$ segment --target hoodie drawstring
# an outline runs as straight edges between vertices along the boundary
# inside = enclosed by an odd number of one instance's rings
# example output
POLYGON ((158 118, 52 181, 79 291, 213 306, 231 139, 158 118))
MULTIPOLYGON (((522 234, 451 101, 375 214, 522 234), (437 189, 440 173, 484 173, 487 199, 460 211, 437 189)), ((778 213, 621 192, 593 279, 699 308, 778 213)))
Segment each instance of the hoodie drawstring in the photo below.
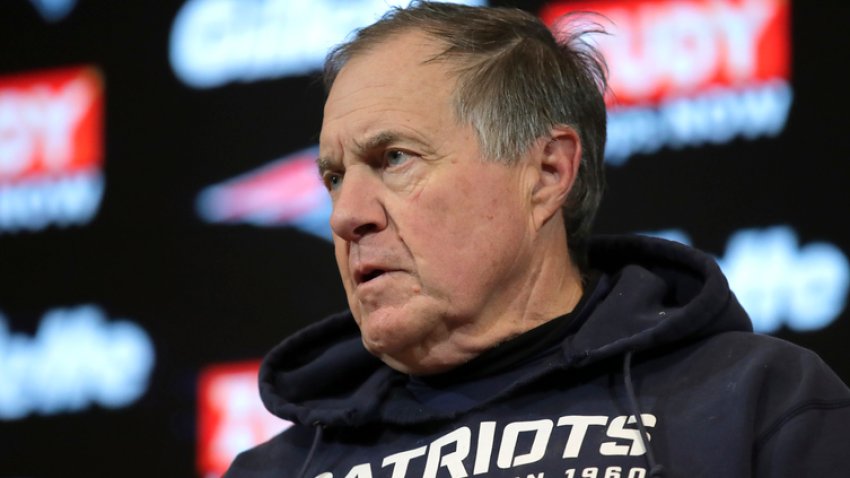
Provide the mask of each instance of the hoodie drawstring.
POLYGON ((323 426, 319 423, 315 423, 315 429, 314 438, 311 447, 303 464, 297 476, 300 478, 304 478, 308 466, 311 461, 321 439, 323 426))
POLYGON ((631 411, 636 420, 644 446, 649 467, 649 478, 663 478, 665 474, 664 467, 656 462, 650 442, 649 435, 643 422, 634 390, 631 375, 631 364, 633 352, 631 351, 625 353, 623 369, 625 387, 631 411))

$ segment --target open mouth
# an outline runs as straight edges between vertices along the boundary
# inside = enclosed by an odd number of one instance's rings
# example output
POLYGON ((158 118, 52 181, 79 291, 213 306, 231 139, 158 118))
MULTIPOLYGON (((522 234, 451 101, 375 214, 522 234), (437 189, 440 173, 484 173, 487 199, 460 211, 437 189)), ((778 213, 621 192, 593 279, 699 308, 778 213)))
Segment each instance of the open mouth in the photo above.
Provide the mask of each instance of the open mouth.
POLYGON ((364 272, 359 275, 358 283, 362 284, 370 281, 382 275, 388 271, 381 269, 373 269, 364 272))

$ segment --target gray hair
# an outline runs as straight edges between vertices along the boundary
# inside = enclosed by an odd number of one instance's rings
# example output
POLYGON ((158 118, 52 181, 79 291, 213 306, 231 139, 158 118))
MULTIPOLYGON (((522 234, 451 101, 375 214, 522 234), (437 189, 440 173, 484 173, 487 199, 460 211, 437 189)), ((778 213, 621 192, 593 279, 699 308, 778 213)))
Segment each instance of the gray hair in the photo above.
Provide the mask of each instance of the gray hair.
POLYGON ((448 59, 456 63, 457 87, 453 100, 458 121, 474 126, 483 152, 491 160, 512 164, 540 138, 550 134, 551 128, 557 125, 566 125, 574 129, 580 137, 583 152, 578 174, 563 209, 570 249, 574 259, 583 266, 587 239, 604 189, 603 157, 606 135, 606 110, 603 96, 606 88, 606 66, 600 54, 584 39, 588 34, 603 32, 597 23, 583 26, 576 22, 559 22, 559 41, 537 17, 520 9, 468 7, 463 5, 421 1, 404 8, 395 7, 372 25, 356 31, 353 39, 334 48, 326 59, 324 73, 325 88, 329 91, 338 73, 350 59, 402 33, 419 30, 444 44, 446 49, 430 61, 448 59))

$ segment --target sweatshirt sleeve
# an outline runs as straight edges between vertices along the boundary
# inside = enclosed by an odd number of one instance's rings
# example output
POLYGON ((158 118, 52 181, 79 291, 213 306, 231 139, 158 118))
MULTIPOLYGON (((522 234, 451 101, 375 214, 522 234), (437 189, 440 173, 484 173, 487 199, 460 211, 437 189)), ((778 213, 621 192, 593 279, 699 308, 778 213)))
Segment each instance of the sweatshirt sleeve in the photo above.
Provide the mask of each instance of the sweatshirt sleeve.
POLYGON ((797 373, 793 380, 789 380, 788 369, 782 370, 783 383, 767 384, 764 394, 771 394, 764 399, 767 408, 773 408, 781 404, 780 412, 775 414, 769 412, 755 443, 753 460, 754 476, 759 478, 802 477, 836 478, 850 476, 850 389, 813 353, 807 351, 794 362, 785 364, 797 373))

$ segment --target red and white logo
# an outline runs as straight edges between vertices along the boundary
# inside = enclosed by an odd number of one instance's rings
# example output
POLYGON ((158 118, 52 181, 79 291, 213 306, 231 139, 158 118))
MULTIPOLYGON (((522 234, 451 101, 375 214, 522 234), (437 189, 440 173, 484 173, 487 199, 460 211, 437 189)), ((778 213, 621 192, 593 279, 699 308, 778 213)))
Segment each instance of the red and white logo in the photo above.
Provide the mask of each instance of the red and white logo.
POLYGON ((705 143, 724 143, 738 136, 749 138, 777 135, 784 127, 792 99, 790 84, 790 8, 788 0, 598 0, 552 2, 541 10, 540 17, 557 34, 565 24, 562 15, 574 11, 591 11, 600 13, 604 18, 588 18, 601 24, 609 34, 594 36, 594 41, 606 59, 609 70, 609 143, 606 153, 610 163, 618 164, 633 153, 651 153, 662 147, 692 146, 705 143))
POLYGON ((292 226, 325 239, 331 240, 329 221, 332 207, 329 195, 319 176, 316 164, 319 146, 313 146, 290 154, 220 183, 208 186, 198 194, 196 205, 199 216, 206 222, 228 224, 249 224, 261 227, 292 226))
POLYGON ((610 67, 609 85, 614 95, 608 98, 612 104, 625 105, 656 103, 668 98, 724 87, 759 83, 777 79, 788 79, 790 70, 789 5, 785 0, 677 0, 561 2, 548 5, 541 13, 541 19, 557 31, 559 17, 570 11, 595 11, 608 18, 611 24, 605 25, 610 35, 598 37, 599 46, 610 67))
POLYGON ((256 361, 217 365, 205 369, 200 376, 198 394, 198 446, 197 465, 200 476, 208 477, 221 476, 226 470, 238 453, 265 441, 289 427, 291 423, 274 416, 265 409, 259 397, 257 378, 260 363, 256 361))
POLYGON ((91 67, 73 67, 0 77, 0 231, 39 230, 50 225, 62 226, 86 223, 92 218, 99 205, 103 190, 102 166, 103 160, 103 81, 98 71, 91 67))

